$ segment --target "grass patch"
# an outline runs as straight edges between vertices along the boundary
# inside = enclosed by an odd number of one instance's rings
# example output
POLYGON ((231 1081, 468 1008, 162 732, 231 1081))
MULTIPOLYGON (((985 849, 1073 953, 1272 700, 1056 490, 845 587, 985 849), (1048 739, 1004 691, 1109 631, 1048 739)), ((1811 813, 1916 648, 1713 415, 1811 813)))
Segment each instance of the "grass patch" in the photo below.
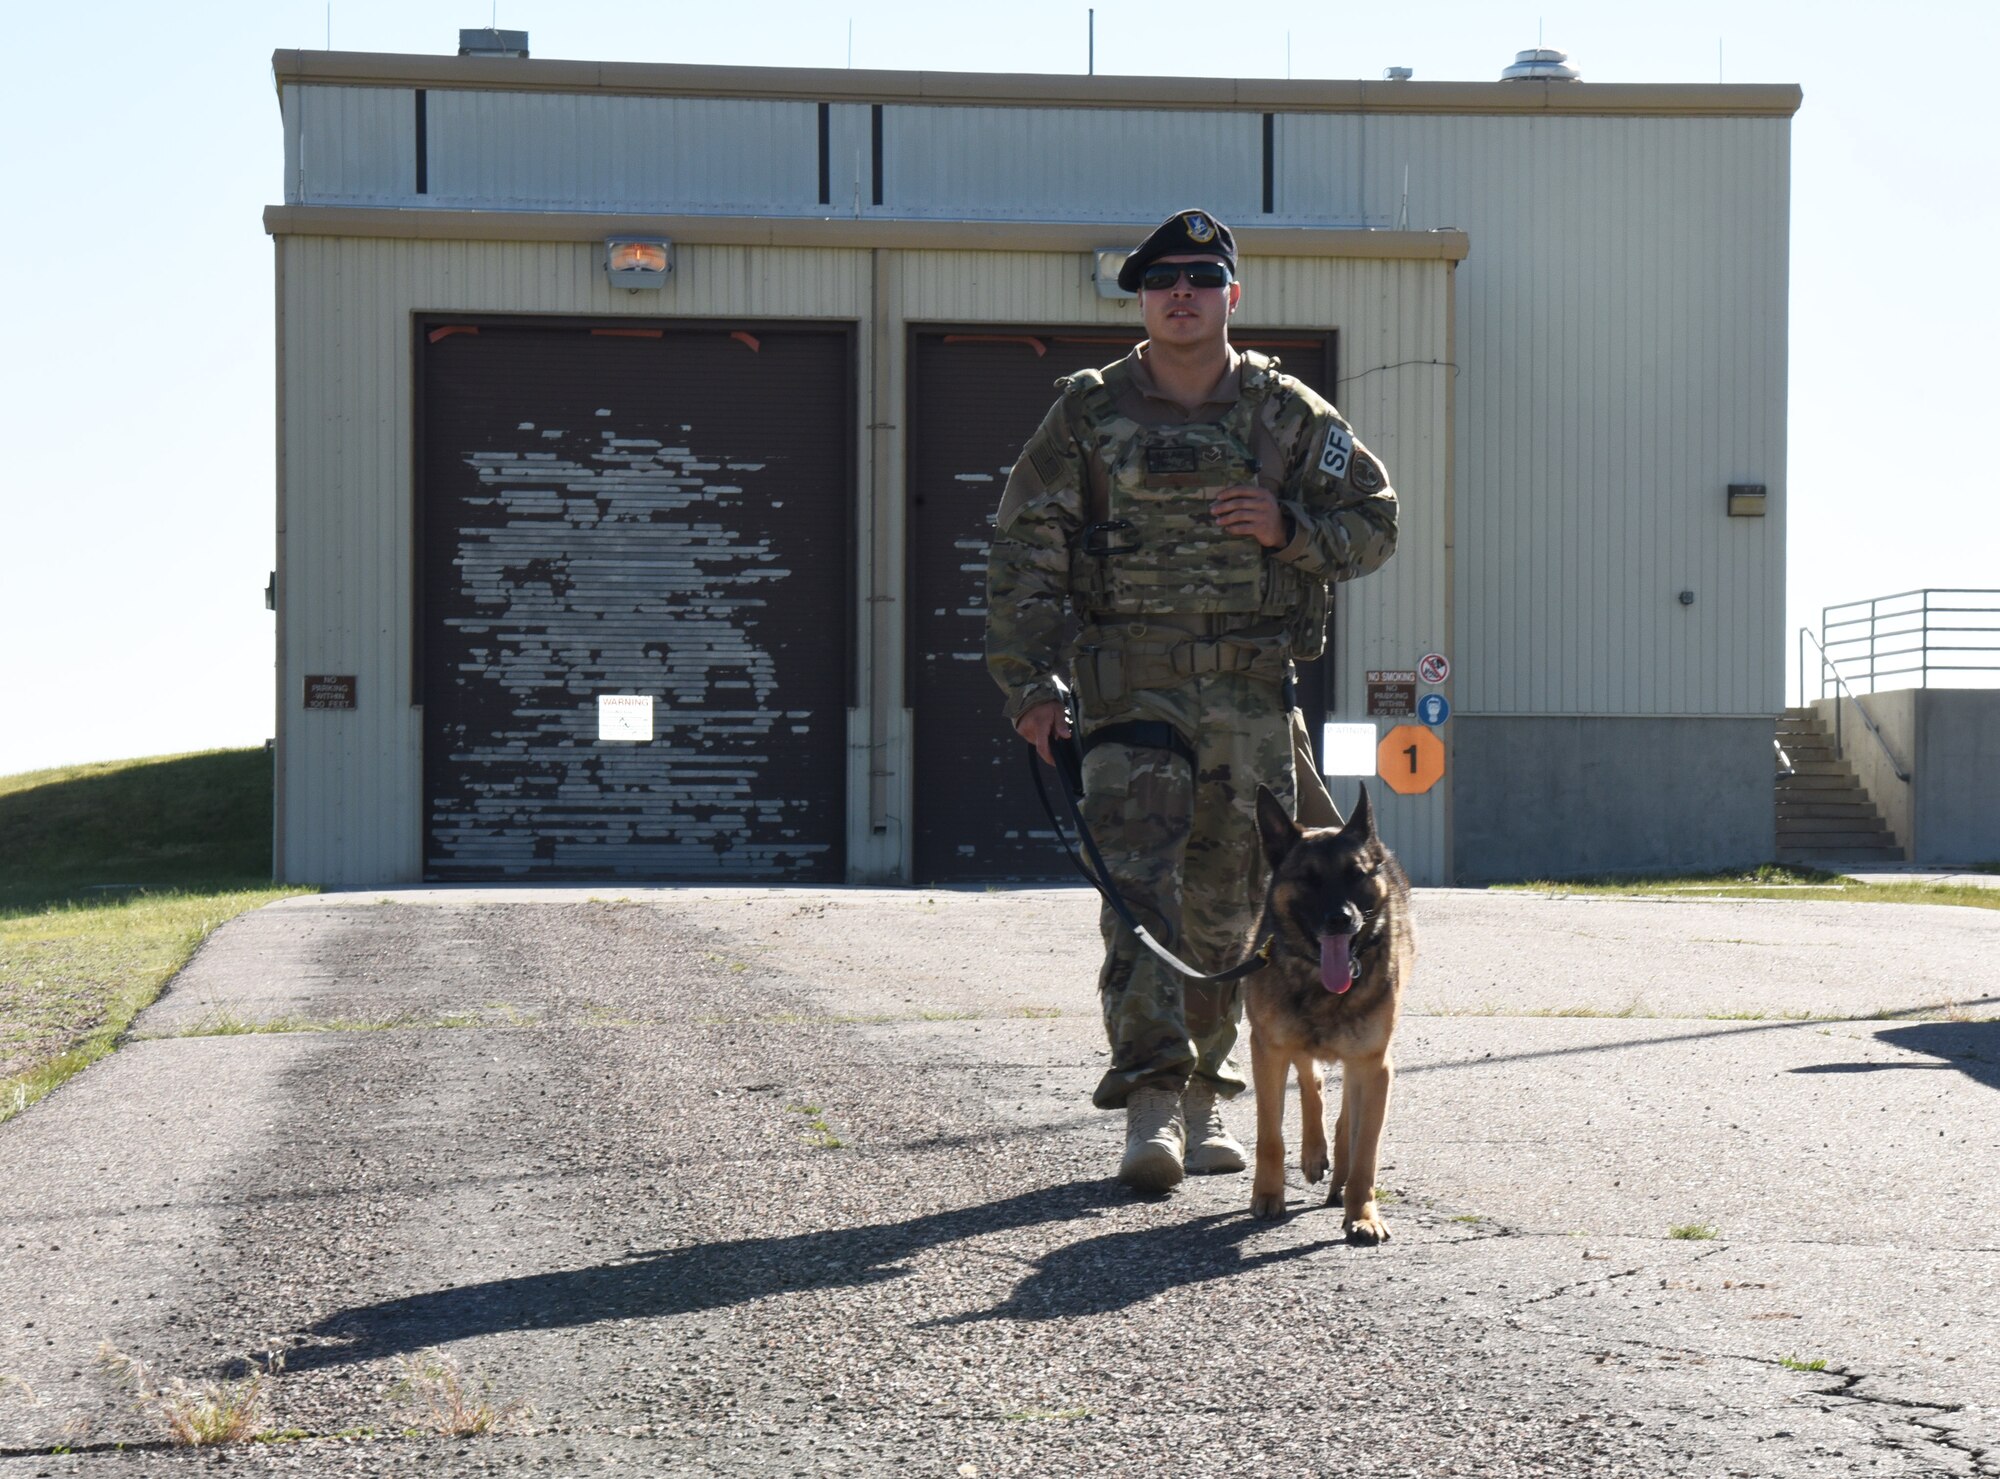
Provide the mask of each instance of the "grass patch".
POLYGON ((535 1026, 540 1019, 510 1006, 487 1011, 429 1016, 407 1013, 377 1018, 311 1018, 288 1015, 271 1018, 244 1018, 227 1011, 211 1013, 171 1032, 140 1034, 136 1040, 150 1040, 267 1034, 379 1032, 403 1029, 432 1030, 535 1026))
POLYGON ((787 1105, 786 1112, 804 1117, 804 1139, 819 1148, 830 1149, 843 1148, 844 1142, 834 1134, 824 1117, 820 1107, 811 1105, 787 1105))
POLYGON ((1705 1241, 1717 1239, 1718 1231, 1714 1225, 1702 1223, 1688 1223, 1669 1227, 1668 1235, 1672 1240, 1705 1241))
POLYGON ((1902 883, 1866 883, 1840 874, 1803 866, 1770 863, 1744 870, 1703 873, 1600 875, 1558 880, 1547 879, 1490 885, 1496 890, 1533 892, 1562 896, 1649 897, 1688 897, 1742 899, 1835 899, 1842 902, 1937 904, 2000 910, 2000 890, 1970 884, 1902 883))
POLYGON ((1825 1371, 1829 1364, 1826 1358, 1803 1359, 1793 1355, 1781 1358, 1780 1365, 1787 1369, 1800 1372, 1813 1373, 1825 1371))
POLYGON ((129 1025, 215 928, 239 913, 300 890, 273 887, 269 867, 271 760, 261 748, 72 767, 0 777, 0 1122, 9 1119, 112 1050, 129 1025))
POLYGON ((1483 1214, 1475 1213, 1466 1213, 1453 1216, 1450 1220, 1455 1223, 1474 1225, 1486 1222, 1488 1218, 1483 1214))
POLYGON ((34 910, 62 901, 154 891, 210 892, 270 882, 272 757, 260 747, 48 769, 0 777, 0 913, 34 910))
POLYGON ((260 1370, 243 1379, 190 1386, 178 1380, 161 1387, 144 1364, 104 1343, 99 1346, 97 1365, 133 1392, 139 1409, 160 1423, 170 1444, 180 1447, 204 1447, 253 1441, 263 1435, 267 1408, 267 1380, 279 1368, 275 1357, 269 1371, 260 1370))
POLYGON ((401 1358, 402 1376, 393 1391, 420 1430, 445 1437, 470 1437, 491 1433, 515 1420, 525 1420, 529 1409, 519 1404, 495 1405, 484 1391, 475 1394, 456 1362, 434 1349, 401 1358))

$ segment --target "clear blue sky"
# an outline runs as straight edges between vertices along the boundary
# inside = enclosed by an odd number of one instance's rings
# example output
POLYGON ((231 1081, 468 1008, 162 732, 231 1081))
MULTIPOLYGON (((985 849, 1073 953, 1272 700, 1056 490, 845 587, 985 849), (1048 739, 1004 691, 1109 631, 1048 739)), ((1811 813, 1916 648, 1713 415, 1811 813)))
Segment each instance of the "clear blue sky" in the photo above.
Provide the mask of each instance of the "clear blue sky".
MULTIPOLYGON (((274 542, 272 255, 259 212, 281 198, 281 129, 268 63, 273 48, 327 44, 325 4, 105 4, 11 8, 8 41, 17 63, 4 96, 4 181, 16 226, 0 238, 10 301, 0 401, 6 432, 0 577, 0 770, 262 741, 272 730, 272 619, 261 600, 274 542)), ((1806 94, 1794 131, 1788 644, 1823 604, 1922 586, 2000 586, 2000 485, 1991 454, 2000 322, 1987 256, 2000 231, 1994 162, 2000 143, 1992 102, 2000 4, 1727 3, 1518 5, 1421 0, 1313 7, 1309 16, 1182 0, 1116 0, 1096 6, 1099 71, 1168 75, 1285 76, 1320 77, 1379 77, 1385 65, 1411 65, 1420 79, 1490 79, 1540 32, 1596 81, 1715 81, 1748 82, 1797 82, 1806 94)), ((529 30, 536 56, 834 67, 860 67, 1082 72, 1087 5, 1025 0, 1002 7, 766 0, 754 7, 501 1, 499 24, 529 30)), ((491 1, 335 0, 330 37, 336 49, 450 53, 459 27, 488 23, 491 1)))

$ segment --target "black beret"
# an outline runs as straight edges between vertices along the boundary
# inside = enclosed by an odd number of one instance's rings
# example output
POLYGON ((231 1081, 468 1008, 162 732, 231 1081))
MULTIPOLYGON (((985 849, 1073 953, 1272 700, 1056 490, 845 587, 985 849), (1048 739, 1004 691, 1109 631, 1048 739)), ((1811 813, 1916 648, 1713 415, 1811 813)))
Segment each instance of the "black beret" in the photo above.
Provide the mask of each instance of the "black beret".
POLYGON ((1145 239, 1120 268, 1117 281, 1123 291, 1136 293, 1140 287, 1140 278, 1145 268, 1161 257, 1192 254, 1219 256, 1229 267, 1233 277, 1237 271, 1237 260, 1233 236, 1228 227, 1205 210, 1189 209, 1177 212, 1168 218, 1145 239))

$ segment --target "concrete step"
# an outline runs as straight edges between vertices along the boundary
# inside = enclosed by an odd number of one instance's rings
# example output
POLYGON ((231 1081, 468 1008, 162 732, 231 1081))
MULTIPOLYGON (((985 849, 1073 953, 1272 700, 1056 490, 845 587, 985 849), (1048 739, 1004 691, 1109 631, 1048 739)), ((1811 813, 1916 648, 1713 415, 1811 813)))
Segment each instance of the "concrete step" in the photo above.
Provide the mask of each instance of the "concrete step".
POLYGON ((1839 790, 1859 790, 1858 782, 1851 776, 1832 771, 1811 772, 1795 771, 1793 775, 1777 777, 1777 788, 1781 794, 1788 791, 1797 792, 1839 790))
POLYGON ((1854 773, 1850 764, 1842 759, 1798 759, 1794 758, 1794 771, 1805 774, 1825 774, 1842 775, 1852 778, 1854 773))
POLYGON ((1890 830, 1874 817, 1778 817, 1778 836, 1793 835, 1798 838, 1807 835, 1817 835, 1823 831, 1837 831, 1844 837, 1866 835, 1871 842, 1877 837, 1892 842, 1890 830))
POLYGON ((1895 863, 1905 861, 1901 849, 1892 847, 1792 847, 1781 844, 1777 849, 1777 862, 1827 867, 1895 863))
POLYGON ((1859 849, 1882 850, 1900 856, 1902 851, 1892 838, 1880 831, 1821 831, 1793 832, 1780 828, 1775 842, 1779 849, 1817 849, 1830 850, 1859 849))
POLYGON ((1787 821, 1817 821, 1836 818, 1873 827, 1883 822, 1869 799, 1841 799, 1837 801, 1789 801, 1778 796, 1778 825, 1782 826, 1787 821))

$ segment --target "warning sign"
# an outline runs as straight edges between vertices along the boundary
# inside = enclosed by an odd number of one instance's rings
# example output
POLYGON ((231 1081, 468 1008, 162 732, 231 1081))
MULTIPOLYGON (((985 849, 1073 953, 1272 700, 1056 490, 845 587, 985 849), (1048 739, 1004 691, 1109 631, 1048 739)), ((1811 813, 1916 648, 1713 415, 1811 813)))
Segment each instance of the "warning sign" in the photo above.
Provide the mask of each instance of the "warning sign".
POLYGON ((598 695, 598 740, 603 741, 646 742, 654 739, 653 698, 648 695, 598 695))
POLYGON ((355 675, 305 675, 303 706, 309 710, 356 710, 357 679, 355 675))
POLYGON ((1445 768, 1445 747, 1435 732, 1421 725, 1402 725, 1391 729, 1377 747, 1377 772, 1390 788, 1402 794, 1419 794, 1429 791, 1442 778, 1445 768))
POLYGON ((1420 659, 1418 673, 1425 683, 1433 685, 1442 684, 1449 678, 1451 669, 1448 658, 1440 653, 1427 653, 1420 659))
POLYGON ((1374 717, 1407 718, 1415 714, 1417 673, 1413 670, 1366 670, 1367 716, 1374 717))

